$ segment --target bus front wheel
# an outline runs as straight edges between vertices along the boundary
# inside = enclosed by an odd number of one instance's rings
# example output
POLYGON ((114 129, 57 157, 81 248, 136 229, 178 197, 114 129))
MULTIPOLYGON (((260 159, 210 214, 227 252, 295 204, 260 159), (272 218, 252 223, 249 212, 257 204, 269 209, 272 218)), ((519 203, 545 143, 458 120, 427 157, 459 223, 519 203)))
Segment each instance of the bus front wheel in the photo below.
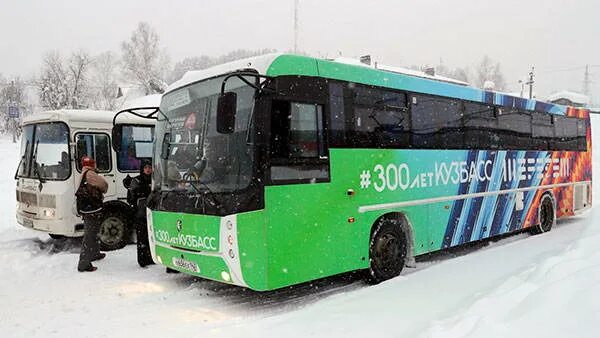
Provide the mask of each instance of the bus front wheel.
POLYGON ((539 203, 538 216, 539 223, 532 227, 531 232, 534 234, 539 234, 550 231, 556 220, 555 210, 554 203, 552 198, 548 193, 542 196, 540 204, 539 203))
POLYGON ((110 210, 105 213, 102 219, 98 236, 100 241, 100 249, 103 251, 107 251, 116 250, 124 247, 128 243, 130 235, 130 228, 128 219, 124 213, 117 210, 110 210))
POLYGON ((407 253, 407 243, 406 236, 400 225, 401 220, 393 219, 381 219, 376 224, 371 236, 369 248, 369 267, 366 280, 369 284, 377 284, 388 279, 398 276, 401 272, 405 264, 407 253))

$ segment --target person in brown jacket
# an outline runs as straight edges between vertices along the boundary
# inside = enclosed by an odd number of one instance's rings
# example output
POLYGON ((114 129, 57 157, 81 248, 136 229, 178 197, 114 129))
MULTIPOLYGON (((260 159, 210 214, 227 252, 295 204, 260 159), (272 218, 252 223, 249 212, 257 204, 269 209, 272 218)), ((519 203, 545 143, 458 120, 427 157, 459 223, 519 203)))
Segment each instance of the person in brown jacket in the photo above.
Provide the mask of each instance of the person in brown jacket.
POLYGON ((84 233, 78 267, 78 272, 93 271, 97 269, 91 262, 104 258, 106 254, 99 252, 100 245, 98 236, 102 214, 103 195, 108 191, 108 184, 104 178, 96 173, 96 163, 94 159, 84 156, 82 159, 82 171, 76 195, 78 212, 82 217, 84 221, 84 233))

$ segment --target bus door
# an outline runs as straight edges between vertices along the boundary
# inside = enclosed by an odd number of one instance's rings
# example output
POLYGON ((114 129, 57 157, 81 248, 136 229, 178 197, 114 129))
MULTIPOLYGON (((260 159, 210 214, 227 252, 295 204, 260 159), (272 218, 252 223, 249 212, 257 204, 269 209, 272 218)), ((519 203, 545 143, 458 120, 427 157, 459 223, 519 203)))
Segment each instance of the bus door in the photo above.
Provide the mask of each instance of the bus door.
MULTIPOLYGON (((76 155, 75 162, 78 173, 81 173, 82 167, 81 160, 84 155, 95 159, 98 174, 104 177, 108 184, 108 190, 104 195, 105 199, 114 199, 116 194, 116 182, 115 171, 112 164, 112 160, 110 142, 110 138, 108 134, 104 133, 94 133, 83 132, 75 134, 76 150, 76 155)), ((75 179, 75 184, 78 184, 79 180, 75 179)), ((76 185, 75 190, 78 188, 76 185)))
POLYGON ((346 195, 338 195, 332 189, 330 182, 330 166, 329 151, 326 143, 324 111, 321 104, 274 100, 272 104, 270 130, 270 164, 268 181, 270 182, 265 191, 265 205, 270 223, 268 238, 280 239, 269 243, 270 250, 276 253, 271 256, 269 265, 276 270, 284 267, 301 275, 294 276, 301 279, 318 277, 320 273, 331 273, 334 269, 352 264, 355 258, 347 254, 353 232, 349 230, 346 220, 348 213, 344 210, 345 204, 336 199, 346 195))

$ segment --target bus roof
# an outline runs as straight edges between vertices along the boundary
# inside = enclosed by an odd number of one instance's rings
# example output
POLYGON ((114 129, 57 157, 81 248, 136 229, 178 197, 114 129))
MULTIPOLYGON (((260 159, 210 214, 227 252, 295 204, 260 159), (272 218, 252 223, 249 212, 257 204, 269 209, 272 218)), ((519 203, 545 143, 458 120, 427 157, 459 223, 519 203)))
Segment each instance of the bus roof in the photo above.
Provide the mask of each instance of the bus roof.
MULTIPOLYGON (((59 121, 66 122, 79 122, 102 123, 112 123, 113 117, 118 112, 97 110, 78 110, 64 109, 62 110, 48 111, 38 112, 23 118, 22 125, 34 123, 59 121)), ((155 124, 154 120, 145 119, 134 116, 130 114, 121 114, 117 119, 117 123, 140 124, 155 124)))
POLYGON ((179 80, 170 85, 167 89, 167 93, 173 90, 201 80, 245 69, 252 69, 261 74, 271 76, 296 75, 312 76, 352 82, 407 91, 448 97, 527 110, 547 112, 562 115, 566 114, 568 107, 552 103, 519 97, 492 91, 487 91, 474 87, 466 86, 458 81, 450 81, 441 78, 418 76, 407 72, 397 71, 402 68, 389 67, 377 68, 368 65, 349 62, 342 62, 289 54, 275 53, 230 62, 199 71, 189 71, 179 80))
POLYGON ((266 74, 267 70, 276 58, 285 54, 279 53, 271 53, 263 55, 234 61, 215 66, 202 70, 186 72, 181 79, 168 86, 166 93, 189 84, 205 79, 217 76, 238 70, 247 69, 253 69, 259 72, 259 74, 266 74))

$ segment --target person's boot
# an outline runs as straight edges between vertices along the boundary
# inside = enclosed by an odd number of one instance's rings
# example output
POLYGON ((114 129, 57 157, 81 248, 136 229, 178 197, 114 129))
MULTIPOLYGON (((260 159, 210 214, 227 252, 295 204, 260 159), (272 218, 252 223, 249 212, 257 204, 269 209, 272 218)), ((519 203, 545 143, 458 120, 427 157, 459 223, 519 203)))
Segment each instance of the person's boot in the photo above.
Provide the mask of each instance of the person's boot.
POLYGON ((92 260, 92 261, 96 261, 104 259, 106 257, 106 253, 100 253, 93 259, 92 260))
POLYGON ((85 267, 78 267, 78 271, 81 272, 93 272, 97 270, 97 267, 94 266, 90 264, 89 266, 85 267))

